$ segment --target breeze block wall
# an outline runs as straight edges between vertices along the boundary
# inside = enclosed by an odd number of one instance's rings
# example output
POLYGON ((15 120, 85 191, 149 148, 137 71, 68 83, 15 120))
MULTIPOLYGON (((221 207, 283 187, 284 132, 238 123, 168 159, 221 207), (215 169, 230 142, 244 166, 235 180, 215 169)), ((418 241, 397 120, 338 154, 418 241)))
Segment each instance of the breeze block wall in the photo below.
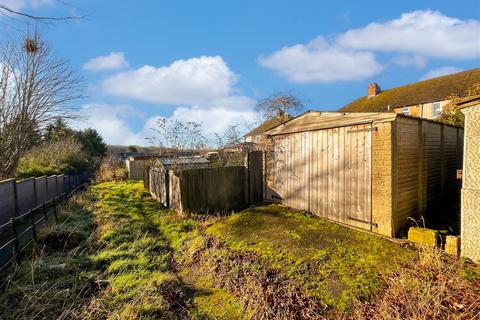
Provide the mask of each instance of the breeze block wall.
POLYGON ((463 182, 461 197, 462 197, 462 207, 461 212, 462 216, 461 225, 461 255, 476 261, 480 261, 480 138, 480 104, 461 110, 465 115, 465 144, 463 182))
POLYGON ((376 130, 372 132, 372 221, 377 224, 377 227, 373 227, 373 231, 386 236, 393 236, 392 223, 392 161, 392 122, 379 123, 374 125, 376 130))

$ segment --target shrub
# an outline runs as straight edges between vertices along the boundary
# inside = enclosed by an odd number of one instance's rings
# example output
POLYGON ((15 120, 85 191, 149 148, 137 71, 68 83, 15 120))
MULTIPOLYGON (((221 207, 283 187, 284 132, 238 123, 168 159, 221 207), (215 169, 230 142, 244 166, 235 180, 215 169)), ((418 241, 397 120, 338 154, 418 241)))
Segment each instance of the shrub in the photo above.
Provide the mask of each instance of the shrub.
POLYGON ((19 163, 17 170, 17 177, 23 177, 48 175, 65 173, 74 174, 83 173, 88 167, 88 160, 80 144, 75 137, 66 137, 65 139, 54 141, 45 142, 40 145, 33 148, 21 157, 19 163))
POLYGON ((98 169, 95 176, 95 180, 98 182, 102 182, 124 180, 128 178, 128 172, 123 161, 120 160, 113 156, 105 156, 102 160, 98 169))

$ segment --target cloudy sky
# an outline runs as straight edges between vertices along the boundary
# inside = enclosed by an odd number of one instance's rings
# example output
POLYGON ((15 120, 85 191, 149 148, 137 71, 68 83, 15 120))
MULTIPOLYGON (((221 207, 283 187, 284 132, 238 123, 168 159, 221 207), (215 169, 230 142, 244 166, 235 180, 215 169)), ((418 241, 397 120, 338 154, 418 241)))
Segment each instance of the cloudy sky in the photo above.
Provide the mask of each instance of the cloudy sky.
MULTIPOLYGON (((245 131, 259 119, 254 110, 256 101, 274 92, 290 90, 306 102, 307 109, 336 110, 357 97, 365 95, 368 83, 375 81, 384 89, 480 66, 480 4, 476 1, 328 1, 220 1, 207 0, 201 1, 118 1, 0 0, 4 4, 23 12, 48 15, 86 15, 81 21, 39 26, 57 55, 67 58, 86 82, 88 98, 79 102, 78 106, 88 118, 79 126, 96 128, 110 144, 148 144, 144 138, 151 136, 157 118, 162 117, 201 122, 207 132, 222 132, 228 125, 237 124, 245 131)), ((0 39, 19 31, 17 25, 2 23, 0 39)))

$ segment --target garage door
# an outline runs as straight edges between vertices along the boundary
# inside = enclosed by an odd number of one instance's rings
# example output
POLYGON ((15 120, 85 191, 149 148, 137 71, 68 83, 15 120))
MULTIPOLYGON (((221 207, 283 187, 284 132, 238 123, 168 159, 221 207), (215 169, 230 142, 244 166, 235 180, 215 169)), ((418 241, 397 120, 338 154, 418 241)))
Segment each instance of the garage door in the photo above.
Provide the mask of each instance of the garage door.
POLYGON ((274 185, 276 196, 285 204, 292 207, 309 211, 319 216, 344 223, 367 229, 371 229, 371 124, 361 125, 320 130, 289 134, 275 137, 274 185))

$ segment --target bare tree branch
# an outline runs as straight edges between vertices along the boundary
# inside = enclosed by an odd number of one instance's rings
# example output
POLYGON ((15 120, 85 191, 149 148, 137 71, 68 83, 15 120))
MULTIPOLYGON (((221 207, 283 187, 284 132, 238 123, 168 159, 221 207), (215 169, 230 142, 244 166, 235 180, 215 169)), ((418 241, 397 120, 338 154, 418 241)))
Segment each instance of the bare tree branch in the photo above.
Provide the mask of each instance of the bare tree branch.
POLYGON ((52 21, 73 20, 78 20, 84 18, 81 16, 69 16, 59 17, 39 16, 33 15, 14 10, 5 5, 1 4, 0 5, 0 12, 6 13, 34 20, 41 21, 52 21))

